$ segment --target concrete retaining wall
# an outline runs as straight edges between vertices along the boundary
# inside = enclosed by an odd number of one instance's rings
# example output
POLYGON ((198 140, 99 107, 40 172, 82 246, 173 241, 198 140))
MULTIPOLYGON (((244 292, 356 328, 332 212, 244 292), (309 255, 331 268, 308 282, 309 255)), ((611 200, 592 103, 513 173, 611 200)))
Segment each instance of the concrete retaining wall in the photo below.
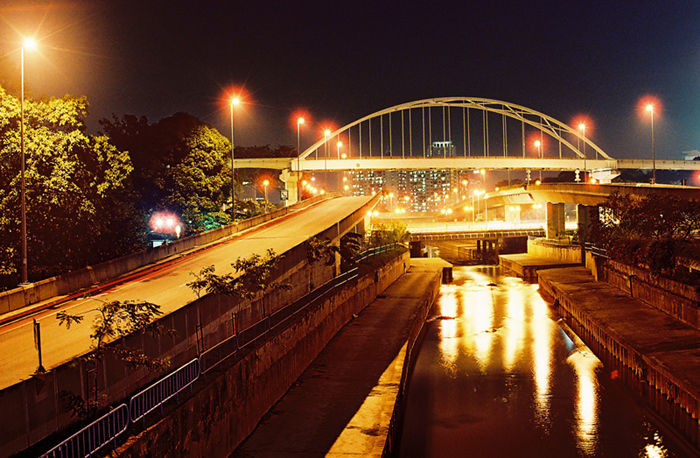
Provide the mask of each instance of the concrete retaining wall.
POLYGON ((405 271, 408 261, 408 252, 372 275, 368 275, 348 284, 334 295, 310 310, 304 317, 262 344, 203 388, 169 415, 144 431, 119 449, 117 455, 123 457, 161 456, 182 457, 204 456, 213 457, 226 457, 251 433, 264 414, 277 402, 336 333, 357 313, 370 303, 405 271))
POLYGON ((633 267, 610 260, 605 260, 602 264, 600 271, 601 276, 600 280, 610 284, 629 294, 634 298, 642 301, 697 329, 700 329, 700 296, 697 286, 690 286, 653 274, 649 271, 633 267))
POLYGON ((580 246, 574 245, 564 245, 548 242, 544 239, 528 239, 527 248, 527 253, 531 255, 553 259, 557 259, 565 263, 581 263, 581 250, 580 246))
POLYGON ((318 196, 299 203, 286 207, 233 224, 189 237, 183 238, 170 243, 114 259, 89 267, 15 288, 11 290, 0 293, 0 315, 62 295, 68 294, 101 283, 114 279, 147 265, 211 243, 223 238, 252 227, 286 215, 293 210, 307 207, 322 200, 328 196, 318 196))

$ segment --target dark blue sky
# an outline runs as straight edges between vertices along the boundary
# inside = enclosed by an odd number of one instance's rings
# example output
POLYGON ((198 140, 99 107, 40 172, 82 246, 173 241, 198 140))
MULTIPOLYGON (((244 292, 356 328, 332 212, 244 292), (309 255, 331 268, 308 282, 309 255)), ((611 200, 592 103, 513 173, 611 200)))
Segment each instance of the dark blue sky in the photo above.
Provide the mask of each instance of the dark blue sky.
MULTIPOLYGON (((97 119, 115 114, 145 115, 153 122, 181 110, 192 114, 228 133, 228 110, 220 105, 225 89, 234 84, 245 86, 254 102, 237 116, 237 144, 296 144, 296 130, 288 123, 292 112, 304 107, 316 122, 333 119, 339 126, 381 109, 417 99, 448 96, 488 97, 523 105, 569 123, 574 116, 585 113, 595 121, 594 140, 613 157, 645 157, 650 154, 649 123, 636 110, 640 97, 650 94, 660 98, 664 108, 655 122, 658 158, 680 159, 683 150, 700 149, 700 1, 496 1, 306 1, 302 2, 240 1, 29 1, 5 0, 0 7, 0 84, 16 87, 19 56, 16 51, 20 34, 34 34, 41 39, 40 55, 27 55, 27 89, 35 95, 85 94, 91 104, 90 129, 97 131, 97 119)), ((302 141, 307 145, 315 140, 316 130, 308 128, 302 141)))

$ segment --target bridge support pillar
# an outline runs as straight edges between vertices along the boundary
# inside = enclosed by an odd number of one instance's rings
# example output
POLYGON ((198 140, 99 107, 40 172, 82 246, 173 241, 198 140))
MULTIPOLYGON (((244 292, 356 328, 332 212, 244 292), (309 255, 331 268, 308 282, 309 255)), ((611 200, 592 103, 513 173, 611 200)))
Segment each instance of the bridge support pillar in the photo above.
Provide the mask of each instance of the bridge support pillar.
POLYGON ((291 172, 287 169, 282 171, 279 177, 281 181, 285 183, 285 188, 287 196, 286 204, 284 205, 288 206, 298 202, 299 201, 298 188, 298 174, 291 172))
POLYGON ((564 203, 554 203, 548 202, 546 206, 547 221, 546 232, 546 239, 558 239, 565 236, 565 207, 564 203))

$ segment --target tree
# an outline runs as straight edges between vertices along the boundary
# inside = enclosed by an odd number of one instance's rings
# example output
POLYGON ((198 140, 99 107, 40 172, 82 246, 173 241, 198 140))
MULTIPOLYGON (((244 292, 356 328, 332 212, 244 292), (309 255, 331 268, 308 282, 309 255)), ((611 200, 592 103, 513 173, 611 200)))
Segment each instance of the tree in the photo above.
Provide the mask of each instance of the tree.
POLYGON ((230 201, 231 187, 230 142, 215 129, 187 113, 178 113, 151 125, 145 117, 137 118, 132 115, 125 115, 120 119, 114 116, 112 120, 102 119, 100 123, 104 131, 118 147, 130 152, 135 168, 132 181, 134 189, 138 195, 138 206, 144 214, 165 210, 177 213, 186 224, 185 234, 195 233, 221 226, 231 221, 230 215, 222 211, 224 203, 230 201))
POLYGON ((216 275, 214 266, 209 266, 201 269, 199 273, 191 273, 196 279, 187 284, 199 297, 203 290, 210 294, 220 294, 247 299, 253 299, 257 294, 276 289, 289 289, 289 284, 282 282, 270 281, 282 257, 275 254, 274 250, 268 249, 265 256, 254 254, 247 258, 239 258, 232 264, 233 272, 221 275, 216 275))
POLYGON ((376 247, 386 245, 393 243, 407 243, 410 239, 410 232, 408 232, 407 227, 402 222, 392 221, 387 224, 382 223, 378 225, 373 229, 370 240, 370 245, 376 247))
POLYGON ((698 243, 693 238, 700 230, 700 201, 653 194, 642 198, 626 195, 612 194, 601 207, 602 218, 592 228, 591 235, 595 245, 606 249, 610 257, 620 262, 647 268, 654 272, 678 278, 687 276, 682 274, 684 269, 678 269, 678 257, 693 257, 699 252, 698 243))
MULTIPOLYGON (((155 336, 163 334, 174 336, 176 331, 167 329, 157 323, 156 318, 162 314, 158 305, 144 301, 113 301, 102 302, 100 306, 93 310, 99 312, 93 323, 91 337, 91 351, 82 357, 92 368, 95 381, 98 377, 99 364, 109 351, 130 368, 146 367, 151 370, 158 370, 169 366, 169 360, 149 358, 141 349, 126 348, 124 337, 139 331, 155 336), (120 345, 107 345, 108 343, 121 338, 120 345)), ((65 392, 61 393, 74 414, 84 418, 101 406, 97 383, 93 382, 88 393, 88 400, 84 400, 81 396, 71 392, 65 392)), ((64 324, 68 330, 73 323, 81 323, 85 315, 74 315, 62 310, 56 316, 60 326, 64 324)))
MULTIPOLYGON (((139 235, 133 223, 137 218, 129 199, 125 182, 133 169, 128 153, 119 150, 104 136, 93 136, 85 133, 84 119, 87 115, 88 105, 86 97, 67 96, 35 101, 25 99, 25 130, 27 235, 29 276, 32 281, 78 268, 133 250, 139 243, 139 235)), ((0 234, 0 288, 16 285, 20 261, 20 197, 20 102, 0 88, 0 234)))

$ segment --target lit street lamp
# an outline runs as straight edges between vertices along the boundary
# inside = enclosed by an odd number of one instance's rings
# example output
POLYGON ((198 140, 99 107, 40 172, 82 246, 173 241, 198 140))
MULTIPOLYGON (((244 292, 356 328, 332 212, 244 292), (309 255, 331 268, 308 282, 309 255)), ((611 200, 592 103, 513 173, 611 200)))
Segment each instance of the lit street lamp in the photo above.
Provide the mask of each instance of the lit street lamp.
POLYGON ((652 177, 652 185, 656 184, 656 180, 655 157, 655 152, 654 129, 654 108, 653 104, 648 104, 645 109, 650 112, 651 126, 651 134, 652 144, 651 142, 652 150, 652 170, 653 168, 652 177))
POLYGON ((21 121, 20 125, 21 151, 21 237, 22 241, 21 252, 22 259, 21 272, 21 284, 28 284, 27 236, 26 219, 26 193, 25 170, 24 123, 24 52, 25 48, 31 50, 37 49, 35 40, 31 38, 25 39, 20 51, 21 57, 21 121))
POLYGON ((267 179, 263 181, 264 191, 265 201, 266 205, 268 203, 267 188, 269 184, 269 182, 267 179))
POLYGON ((231 129, 231 148, 232 170, 231 182, 232 186, 231 196, 232 200, 232 222, 235 223, 235 177, 234 154, 234 107, 240 103, 240 99, 237 97, 233 97, 231 101, 230 107, 231 129))
POLYGON ((297 164, 298 168, 297 173, 297 193, 298 191, 297 201, 301 201, 302 194, 300 186, 301 175, 300 166, 300 153, 301 155, 300 146, 300 127, 305 121, 304 117, 299 117, 297 121, 297 164))
MULTIPOLYGON (((332 132, 328 129, 327 128, 324 132, 325 148, 325 154, 326 160, 328 157, 328 139, 331 133, 332 132)), ((318 149, 316 152, 317 156, 318 154, 318 149)))
MULTIPOLYGON (((538 151, 538 155, 541 160, 542 158, 542 142, 539 140, 535 140, 534 144, 538 151)), ((541 168, 539 172, 540 180, 542 179, 542 172, 541 168)))

